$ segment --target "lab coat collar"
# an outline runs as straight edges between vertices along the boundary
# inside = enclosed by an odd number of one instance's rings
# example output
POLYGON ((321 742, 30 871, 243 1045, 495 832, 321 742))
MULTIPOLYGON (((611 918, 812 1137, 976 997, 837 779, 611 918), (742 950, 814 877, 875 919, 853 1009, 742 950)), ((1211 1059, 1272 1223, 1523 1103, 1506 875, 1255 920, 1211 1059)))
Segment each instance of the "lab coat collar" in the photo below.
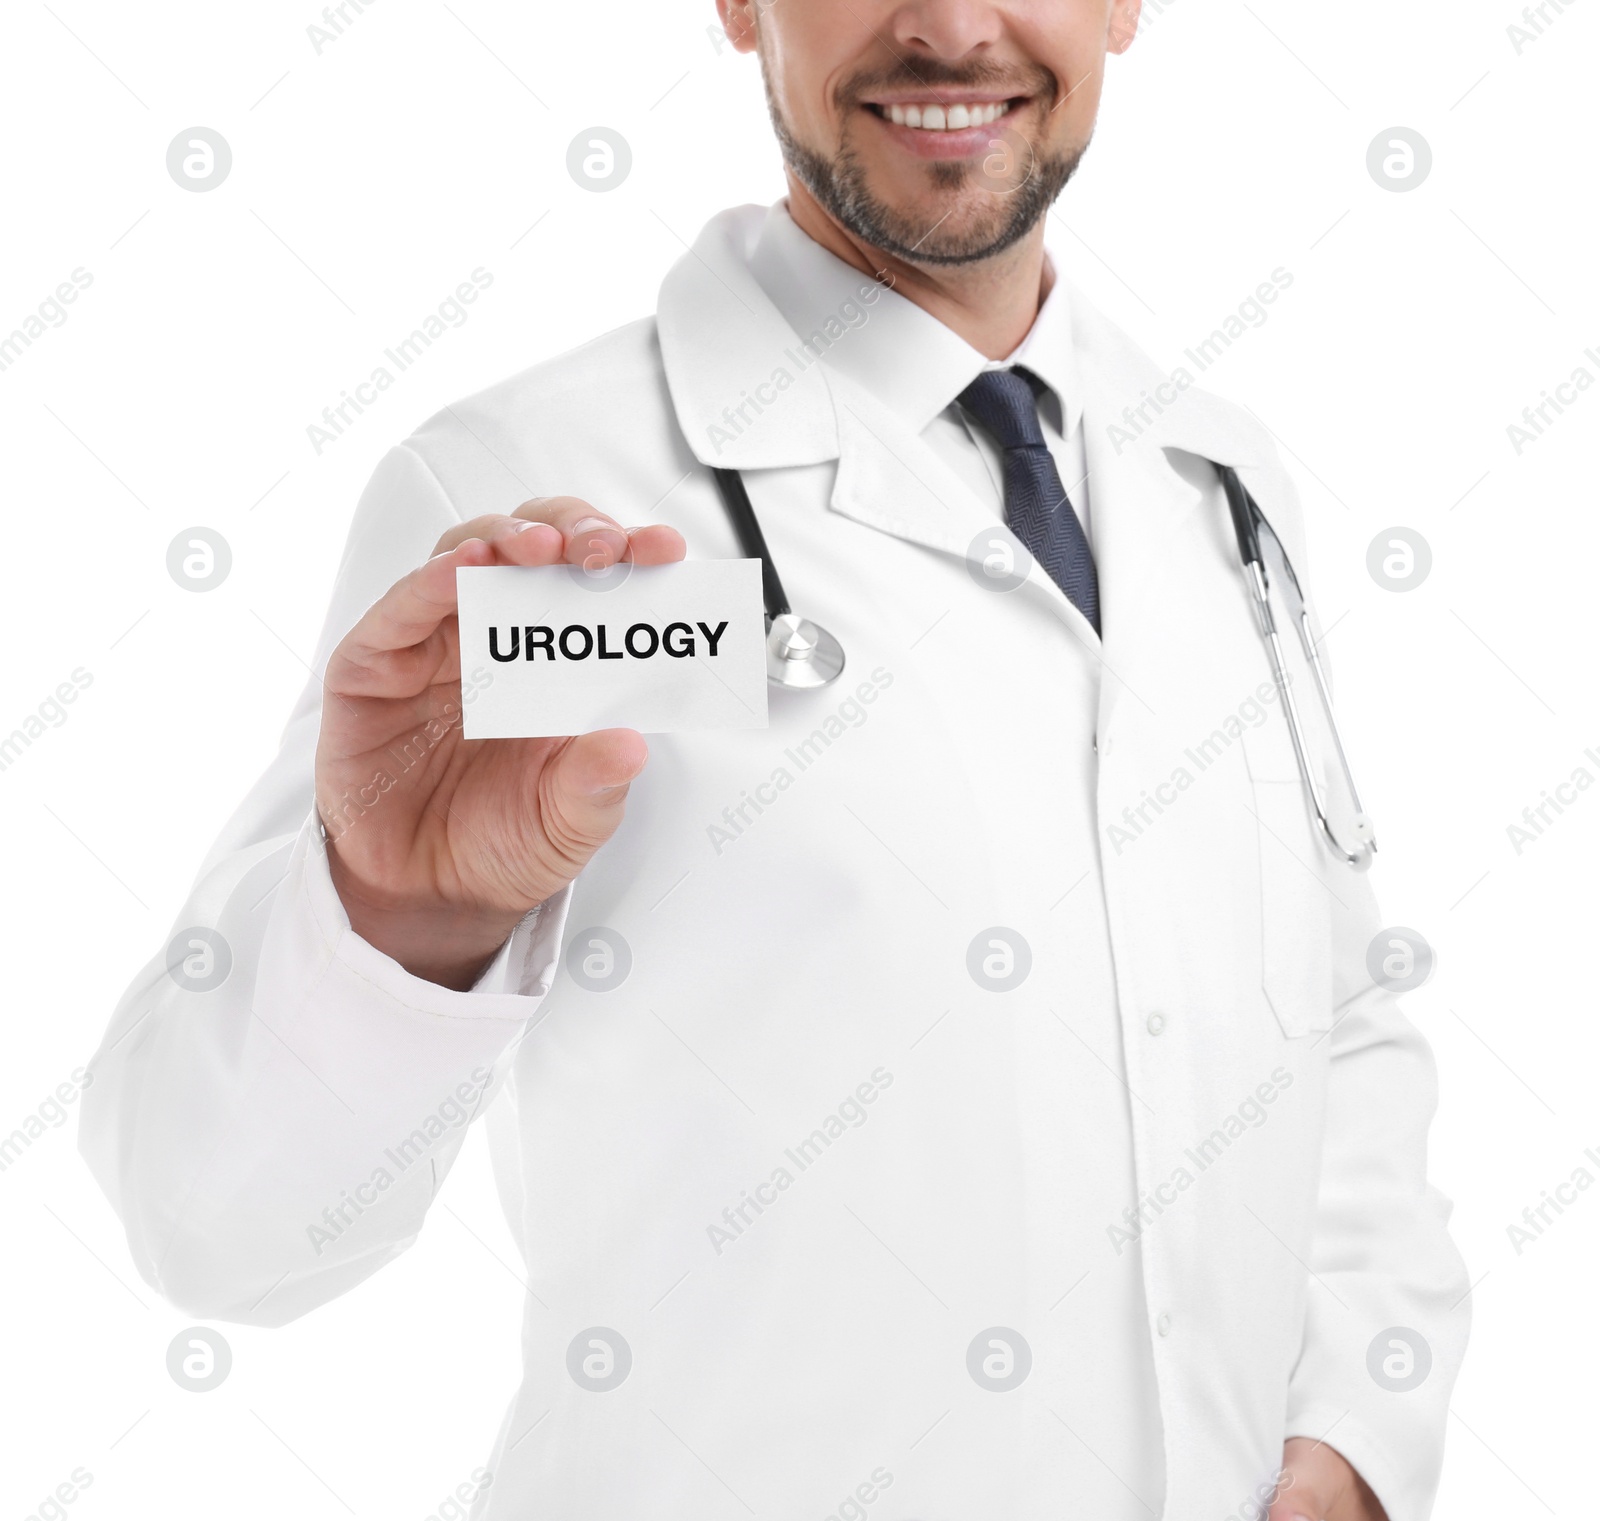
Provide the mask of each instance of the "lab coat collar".
MULTIPOLYGON (((831 508, 895 534, 958 554, 966 553, 978 528, 994 519, 937 459, 902 410, 886 405, 846 370, 809 359, 797 334, 757 279, 751 262, 770 215, 769 207, 743 206, 717 213, 666 276, 659 292, 657 323, 663 366, 679 425, 695 458, 705 465, 747 469, 783 468, 840 460, 831 508)), ((1270 435, 1249 413, 1195 386, 1187 370, 1165 372, 1060 275, 1049 298, 1063 307, 1090 451, 1092 501, 1102 497, 1094 476, 1126 475, 1129 464, 1174 448, 1237 468, 1270 520, 1293 491, 1276 461, 1270 435)))
POLYGON ((929 312, 835 256, 798 227, 782 202, 770 208, 752 253, 751 270, 794 332, 811 342, 826 373, 846 376, 897 414, 913 432, 920 433, 985 366, 985 357, 929 312))
MULTIPOLYGON (((1300 545, 1294 486, 1280 463, 1270 431, 1248 410, 1198 387, 1186 366, 1167 372, 1066 280, 1059 280, 1055 295, 1065 295, 1072 314, 1076 363, 1082 382, 1088 489, 1095 516, 1097 551, 1111 496, 1151 464, 1164 464, 1164 451, 1178 451, 1236 469, 1268 520, 1280 532, 1293 555, 1300 545)), ((1139 521, 1146 517, 1132 496, 1120 510, 1139 521)))
MULTIPOLYGON (((757 279, 751 261, 774 212, 789 220, 783 209, 748 205, 725 210, 710 219, 688 252, 668 271, 659 292, 657 323, 664 367, 676 414, 691 449, 701 463, 742 468, 773 468, 819 463, 839 456, 839 426, 828 366, 807 360, 798 335, 757 279)), ((1070 281, 1059 275, 1033 334, 1013 359, 1031 364, 1058 392, 1083 392, 1092 381, 1106 387, 1120 452, 1173 446, 1241 467, 1265 465, 1273 456, 1266 431, 1235 407, 1190 383, 1179 385, 1091 305, 1070 281), (1072 369, 1063 368, 1056 355, 1069 353, 1072 369)), ((918 403, 917 416, 896 407, 918 431, 947 401, 918 403)), ((892 293, 880 299, 913 306, 892 293)), ((849 269, 818 248, 824 259, 849 269)))
POLYGON ((657 327, 664 369, 678 423, 695 458, 707 466, 741 469, 775 468, 813 464, 839 458, 839 438, 834 406, 821 366, 807 360, 797 335, 755 278, 750 261, 768 209, 748 205, 722 211, 708 222, 689 251, 667 272, 658 296, 657 327))
MULTIPOLYGON (((795 333, 812 342, 826 371, 845 374, 895 412, 914 433, 921 433, 991 362, 946 324, 888 286, 876 287, 860 272, 814 241, 792 219, 784 202, 770 208, 751 254, 751 271, 795 333)), ((1060 402, 1068 436, 1082 418, 1081 388, 1076 371, 1069 302, 1051 290, 1020 346, 1000 364, 1024 364, 1052 389, 1060 402)))

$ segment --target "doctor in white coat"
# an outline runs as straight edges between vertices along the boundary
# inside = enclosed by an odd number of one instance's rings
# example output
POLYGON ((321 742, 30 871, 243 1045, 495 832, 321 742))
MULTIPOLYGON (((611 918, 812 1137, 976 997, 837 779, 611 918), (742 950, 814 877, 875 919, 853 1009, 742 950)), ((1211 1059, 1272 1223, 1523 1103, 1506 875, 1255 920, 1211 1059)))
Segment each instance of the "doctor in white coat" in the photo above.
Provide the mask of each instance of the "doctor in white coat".
POLYGON ((475 1512, 491 1518, 1094 1521, 1420 1521, 1430 1513, 1466 1322, 1466 1280, 1424 1165, 1435 1078, 1428 1051, 1367 959, 1382 924, 1368 887, 1315 836, 1243 580, 1216 464, 1234 465, 1304 572, 1300 508, 1267 438, 1245 413, 1160 370, 1060 277, 1043 250, 1042 218, 1091 136, 1106 57, 1132 41, 1138 0, 718 0, 730 38, 761 61, 790 180, 783 204, 719 214, 664 280, 656 313, 443 411, 382 460, 355 516, 316 668, 275 757, 207 858, 171 939, 130 987, 94 1064, 82 1140, 148 1282, 193 1315, 278 1325, 345 1293, 413 1242, 470 1123, 483 1119, 527 1280, 522 1383, 506 1415, 475 1512), (795 608, 838 635, 849 664, 833 687, 773 692, 769 730, 466 743, 460 713, 491 672, 459 669, 453 608, 457 566, 739 556, 710 470, 740 470, 795 608))

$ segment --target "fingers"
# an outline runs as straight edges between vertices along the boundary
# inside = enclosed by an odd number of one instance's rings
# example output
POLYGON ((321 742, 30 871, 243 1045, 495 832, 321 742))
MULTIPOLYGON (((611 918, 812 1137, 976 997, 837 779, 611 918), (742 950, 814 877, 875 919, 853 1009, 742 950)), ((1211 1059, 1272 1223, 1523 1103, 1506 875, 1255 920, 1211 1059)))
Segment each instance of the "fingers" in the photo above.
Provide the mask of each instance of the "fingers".
POLYGON ((521 564, 568 563, 599 571, 624 558, 644 566, 683 560, 687 548, 680 532, 663 524, 629 528, 578 497, 554 496, 525 501, 510 517, 499 515, 482 516, 453 528, 438 540, 436 553, 455 547, 470 537, 482 537, 502 548, 514 544, 515 556, 503 562, 521 564), (537 524, 537 539, 519 536, 517 525, 537 524), (548 558, 527 558, 536 545, 541 556, 554 546, 548 558))
POLYGON ((601 571, 622 558, 644 566, 682 561, 687 548, 679 531, 662 524, 628 529, 577 497, 549 497, 527 501, 512 514, 486 514, 452 527, 437 542, 433 558, 394 585, 341 641, 330 662, 327 679, 332 689, 355 695, 389 695, 414 688, 419 674, 437 659, 425 646, 456 609, 455 571, 462 566, 503 565, 539 566, 566 563, 601 571))
POLYGON ((561 532, 565 541, 567 562, 594 570, 603 569, 628 555, 629 535, 618 521, 579 498, 567 496, 538 498, 517 508, 517 516, 549 524, 561 532))
POLYGON ((469 538, 456 547, 438 554, 394 584, 361 618, 338 645, 330 659, 325 681, 331 691, 364 696, 389 696, 416 691, 420 665, 437 663, 438 652, 430 647, 442 624, 457 611, 456 570, 463 566, 479 566, 495 563, 496 549, 482 538, 469 538))
POLYGON ((625 558, 642 565, 669 563, 683 559, 686 547, 680 532, 663 524, 628 528, 582 499, 565 495, 531 500, 517 509, 516 516, 554 526, 563 536, 566 544, 565 561, 597 571, 625 558))
POLYGON ((550 525, 527 518, 502 514, 481 515, 457 525, 440 537, 434 548, 435 557, 457 548, 472 539, 480 539, 493 546, 497 554, 488 563, 532 565, 561 563, 565 553, 565 538, 550 525))

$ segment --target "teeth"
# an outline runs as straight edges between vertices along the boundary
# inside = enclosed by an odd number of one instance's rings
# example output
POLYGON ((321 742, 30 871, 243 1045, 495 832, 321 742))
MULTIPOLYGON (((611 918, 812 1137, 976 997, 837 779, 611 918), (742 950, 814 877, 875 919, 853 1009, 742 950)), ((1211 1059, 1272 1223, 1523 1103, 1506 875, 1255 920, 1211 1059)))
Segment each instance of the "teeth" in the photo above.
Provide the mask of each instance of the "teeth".
POLYGON ((1008 108, 1005 102, 944 105, 936 103, 903 105, 892 104, 882 109, 892 123, 925 130, 956 130, 989 124, 1004 114, 1008 108))

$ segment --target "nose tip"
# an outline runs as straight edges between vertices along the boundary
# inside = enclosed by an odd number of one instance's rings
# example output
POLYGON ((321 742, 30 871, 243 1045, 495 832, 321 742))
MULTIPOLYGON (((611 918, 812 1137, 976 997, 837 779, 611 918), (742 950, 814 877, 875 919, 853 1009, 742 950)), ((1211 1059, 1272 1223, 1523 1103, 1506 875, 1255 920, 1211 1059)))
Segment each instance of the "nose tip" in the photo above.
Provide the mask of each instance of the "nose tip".
POLYGON ((962 59, 999 40, 1003 32, 999 9, 985 0, 913 0, 898 9, 894 26, 895 40, 899 45, 920 49, 930 56, 949 61, 962 59))

